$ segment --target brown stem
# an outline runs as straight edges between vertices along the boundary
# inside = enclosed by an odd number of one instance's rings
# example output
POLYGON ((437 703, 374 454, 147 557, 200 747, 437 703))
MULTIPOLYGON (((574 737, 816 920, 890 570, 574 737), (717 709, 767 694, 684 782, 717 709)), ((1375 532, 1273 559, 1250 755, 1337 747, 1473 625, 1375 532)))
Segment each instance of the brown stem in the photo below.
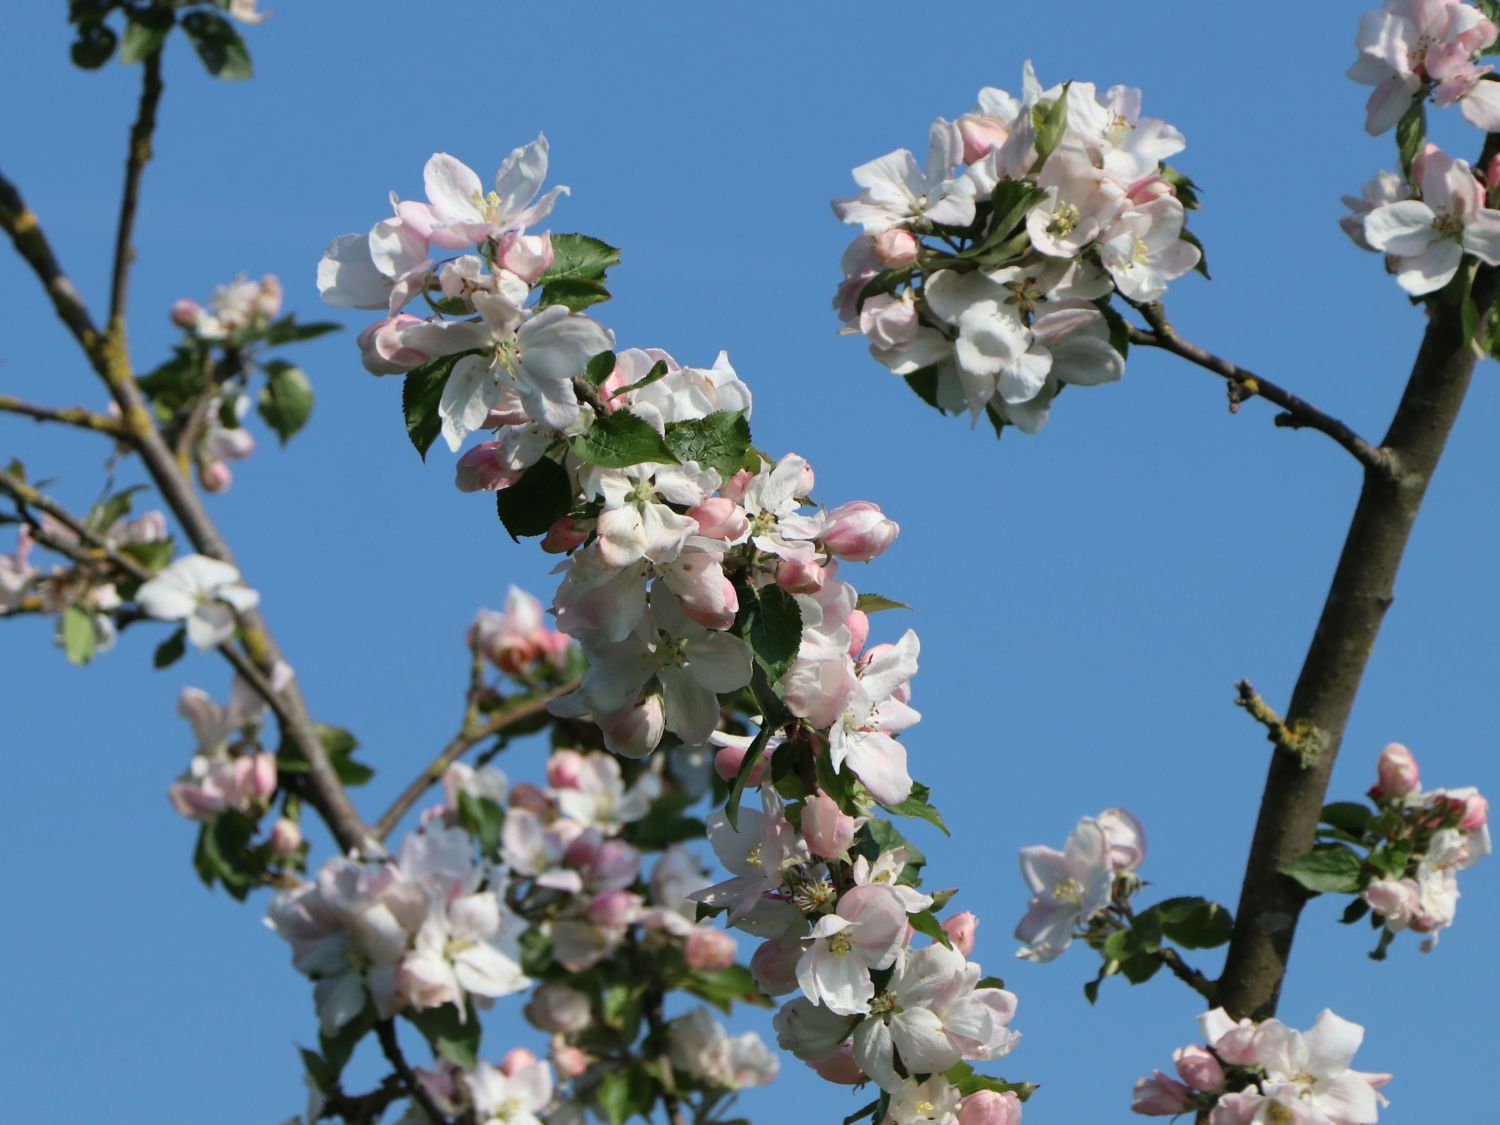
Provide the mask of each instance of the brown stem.
POLYGON ((1269 380, 1236 365, 1180 337, 1167 319, 1163 308, 1158 302, 1135 305, 1151 327, 1150 331, 1128 325, 1131 344, 1158 348, 1170 352, 1222 377, 1229 382, 1234 408, 1244 398, 1259 396, 1281 407, 1287 414, 1277 417, 1277 424, 1294 428, 1310 428, 1330 436, 1370 470, 1387 475, 1391 470, 1387 452, 1372 445, 1344 423, 1269 380))
MULTIPOLYGON (((1309 895, 1293 880, 1279 873, 1281 866, 1310 849, 1340 742, 1383 617, 1393 600, 1395 578, 1418 510, 1463 402, 1479 354, 1464 335, 1461 311, 1437 297, 1428 302, 1429 322, 1404 393, 1383 444, 1390 471, 1370 466, 1331 586, 1286 714, 1285 725, 1318 744, 1309 756, 1281 745, 1273 753, 1246 870, 1234 932, 1219 986, 1219 1001, 1233 1016, 1261 1019, 1275 1012, 1300 912, 1309 895)), ((1472 296, 1482 325, 1500 287, 1500 271, 1485 268, 1476 276, 1472 296)))
POLYGON ((122 332, 128 297, 129 272, 135 256, 131 243, 138 204, 140 183, 144 169, 152 155, 152 141, 156 120, 156 112, 164 87, 161 75, 161 46, 147 55, 143 61, 144 78, 137 116, 130 133, 125 180, 116 235, 109 310, 109 322, 112 326, 119 325, 122 332))
POLYGON ((1175 976, 1185 983, 1212 1005, 1216 1003, 1216 984, 1199 971, 1186 964, 1178 952, 1170 947, 1162 946, 1152 954, 1159 961, 1175 976))
POLYGON ((563 685, 519 700, 485 723, 476 726, 470 722, 450 741, 430 764, 409 784, 374 825, 373 832, 379 839, 384 840, 427 790, 440 781, 447 768, 475 745, 506 730, 512 726, 543 712, 549 702, 578 688, 578 681, 571 681, 563 685))
POLYGON ((376 1026, 377 1035, 383 1052, 413 1100, 428 1116, 435 1125, 448 1125, 447 1118, 418 1079, 405 1059, 398 1041, 394 1022, 388 1019, 380 1021, 376 1026))
POLYGON ((22 508, 33 508, 46 514, 68 529, 79 540, 79 548, 74 548, 53 536, 39 537, 38 542, 80 563, 98 562, 101 558, 111 563, 139 581, 147 581, 152 573, 135 559, 118 551, 102 536, 90 530, 65 508, 6 470, 0 470, 0 492, 9 496, 22 508))
POLYGON ((54 408, 37 405, 6 395, 0 395, 0 412, 11 413, 32 418, 40 422, 54 422, 108 435, 119 441, 130 441, 131 437, 122 423, 117 419, 90 411, 82 407, 54 408))
POLYGON ((645 997, 645 1013, 651 1038, 656 1042, 660 1050, 657 1062, 661 1076, 662 1100, 670 1125, 686 1125, 686 1119, 679 1097, 675 1079, 675 1074, 668 1049, 669 1034, 664 1018, 664 990, 659 981, 653 981, 645 997))

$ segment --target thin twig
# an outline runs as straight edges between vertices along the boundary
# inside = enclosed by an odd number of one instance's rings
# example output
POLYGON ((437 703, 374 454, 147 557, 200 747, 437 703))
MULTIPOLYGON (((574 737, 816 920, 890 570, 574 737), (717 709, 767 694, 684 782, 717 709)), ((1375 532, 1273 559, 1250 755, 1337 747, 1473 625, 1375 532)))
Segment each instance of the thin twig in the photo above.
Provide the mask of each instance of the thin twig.
POLYGON ((1309 428, 1324 433, 1342 446, 1367 468, 1384 476, 1392 476, 1395 467, 1388 453, 1360 436, 1346 424, 1271 381, 1232 363, 1182 338, 1169 323, 1160 302, 1134 304, 1150 326, 1150 331, 1129 324, 1129 339, 1132 344, 1162 349, 1185 359, 1227 380, 1230 385, 1232 408, 1245 398, 1259 396, 1282 408, 1285 414, 1277 416, 1276 425, 1292 428, 1309 428))
POLYGON ((541 713, 552 700, 577 689, 578 681, 571 681, 560 686, 521 700, 486 722, 477 726, 469 723, 450 741, 430 764, 409 784, 374 825, 373 833, 383 841, 427 790, 440 781, 446 769, 475 745, 541 713))
POLYGON ((120 421, 107 415, 92 412, 82 407, 54 408, 37 405, 6 395, 0 395, 0 411, 32 418, 40 422, 54 422, 108 435, 119 441, 132 441, 131 435, 120 421))
POLYGON ((661 1050, 656 1063, 659 1067, 663 1106, 671 1125, 687 1125, 679 1098, 674 1069, 668 1049, 669 1035, 664 1018, 664 990, 659 981, 653 981, 645 997, 645 1010, 650 1036, 661 1050))
POLYGON ((141 179, 146 165, 152 157, 152 141, 156 120, 156 112, 164 87, 161 75, 161 53, 163 45, 148 53, 143 61, 144 77, 137 116, 131 130, 126 165, 126 172, 116 236, 109 311, 110 331, 122 331, 128 296, 129 271, 135 256, 131 243, 138 204, 141 179))
POLYGON ((70 549, 66 543, 54 536, 43 533, 37 537, 39 543, 80 563, 97 562, 101 559, 108 561, 142 583, 152 577, 151 572, 137 560, 119 551, 103 536, 91 530, 62 506, 6 470, 0 470, 0 491, 10 496, 23 508, 34 508, 51 517, 73 534, 88 551, 70 549))
POLYGON ((409 1066, 400 1048, 393 1020, 386 1019, 376 1024, 377 1035, 383 1052, 412 1098, 430 1118, 434 1125, 448 1125, 446 1117, 409 1066))
POLYGON ((1216 1002, 1216 983, 1197 970, 1186 964, 1178 952, 1173 948, 1162 946, 1151 954, 1179 979, 1185 983, 1212 1005, 1216 1002))

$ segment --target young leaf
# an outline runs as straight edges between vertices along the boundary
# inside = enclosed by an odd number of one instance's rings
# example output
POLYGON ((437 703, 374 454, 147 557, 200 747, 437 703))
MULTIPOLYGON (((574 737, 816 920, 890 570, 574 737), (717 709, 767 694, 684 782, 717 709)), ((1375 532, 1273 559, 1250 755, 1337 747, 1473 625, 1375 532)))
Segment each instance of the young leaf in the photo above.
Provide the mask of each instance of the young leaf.
POLYGON ((868 614, 878 612, 895 609, 911 610, 910 605, 876 594, 868 593, 858 595, 856 605, 857 609, 868 614))
POLYGON ((694 461, 704 468, 714 468, 725 481, 736 473, 744 463, 750 448, 751 436, 749 424, 739 412, 726 410, 712 413, 703 418, 666 424, 665 442, 680 462, 694 461))
POLYGON ((1279 870, 1313 892, 1340 893, 1352 893, 1361 889, 1362 860, 1354 851, 1342 845, 1316 847, 1284 865, 1279 870))
POLYGON ((1406 177, 1410 180, 1413 161, 1424 145, 1426 137, 1425 90, 1416 98, 1397 124, 1395 133, 1402 170, 1406 177))
POLYGON ((1335 802, 1324 806, 1320 815, 1320 822, 1336 828, 1358 839, 1364 836, 1375 816, 1374 811, 1365 804, 1354 802, 1335 802))
POLYGON ((642 378, 613 392, 612 397, 620 396, 626 393, 641 389, 654 383, 665 377, 668 373, 668 368, 666 362, 659 359, 642 378))
POLYGON ((939 942, 947 948, 952 949, 952 942, 949 936, 942 928, 936 916, 931 910, 908 914, 907 918, 908 924, 912 929, 939 942))
POLYGON ((424 461, 428 450, 441 431, 439 408, 444 388, 456 362, 467 355, 479 354, 476 350, 453 355, 438 357, 414 369, 405 376, 402 399, 403 409, 408 435, 424 461))
POLYGON ((795 659, 800 646, 802 626, 801 612, 794 596, 778 586, 769 585, 749 592, 743 597, 736 633, 749 644, 756 662, 763 670, 767 680, 774 683, 785 673, 795 659))
POLYGON ((737 964, 716 972, 690 972, 681 987, 725 1012, 730 1012, 734 1003, 746 1003, 763 1007, 772 1007, 772 1001, 763 994, 746 967, 737 964))
POLYGON ((84 607, 75 603, 64 608, 61 623, 61 637, 65 655, 71 663, 81 666, 87 664, 95 654, 97 646, 97 637, 92 614, 84 607))
POLYGON ((75 40, 69 49, 73 63, 83 69, 96 69, 103 66, 113 55, 118 39, 114 31, 101 22, 81 22, 78 27, 75 40))
POLYGON ((427 1040, 434 1053, 464 1069, 472 1069, 476 1064, 481 1035, 480 1020, 471 1008, 461 1021, 459 1009, 451 1002, 436 1008, 425 1009, 406 1013, 406 1018, 415 1025, 427 1040))
POLYGON ((919 783, 914 783, 910 794, 907 799, 896 805, 882 805, 889 812, 898 816, 919 818, 936 826, 946 835, 951 835, 938 811, 929 801, 930 791, 928 787, 919 783))
POLYGON ((173 23, 172 12, 154 8, 127 12, 125 31, 121 47, 121 62, 127 64, 139 62, 162 46, 173 23))
POLYGON ((677 459, 662 437, 649 422, 628 410, 623 409, 596 417, 587 433, 571 439, 571 451, 584 462, 608 468, 618 468, 645 463, 675 463, 677 459))
POLYGON ((1068 104, 1071 82, 1064 84, 1058 98, 1054 101, 1041 101, 1032 110, 1033 123, 1036 133, 1036 144, 1037 158, 1031 170, 1039 171, 1059 144, 1066 131, 1068 116, 1068 104))
POLYGON ((270 325, 259 337, 261 341, 270 346, 274 346, 313 339, 330 333, 342 330, 343 326, 335 322, 314 322, 306 324, 298 324, 293 315, 289 315, 270 325))
POLYGON ((178 629, 170 636, 158 645, 153 656, 153 666, 158 669, 169 667, 182 657, 185 653, 186 631, 184 627, 178 629))
POLYGON ((584 377, 591 385, 598 387, 612 374, 617 362, 616 354, 612 351, 607 351, 591 357, 585 368, 584 377))
POLYGON ((492 799, 459 790, 459 824, 479 842, 480 852, 485 858, 498 859, 501 834, 505 817, 505 810, 492 799))
POLYGON ((537 536, 545 534, 557 520, 566 515, 573 501, 572 485, 568 473, 560 464, 548 457, 544 457, 527 469, 514 484, 496 493, 498 515, 508 534, 517 542, 521 536, 537 536))
POLYGON ((551 245, 554 255, 554 262, 541 276, 536 283, 544 286, 560 280, 585 280, 600 281, 605 278, 607 270, 620 262, 620 250, 596 238, 576 233, 554 233, 551 237, 551 245))
POLYGON ((228 80, 248 79, 253 77, 253 67, 245 44, 230 22, 223 17, 211 12, 193 11, 183 18, 182 25, 205 67, 212 76, 228 80))
POLYGON ((607 1072, 599 1083, 596 1095, 599 1109, 609 1125, 621 1125, 635 1115, 648 1120, 657 1097, 657 1085, 638 1062, 623 1069, 607 1072))
POLYGON ((269 379, 259 395, 258 411, 265 422, 277 435, 283 445, 305 425, 311 414, 314 402, 314 393, 309 379, 301 369, 282 361, 271 361, 264 365, 269 379))
POLYGON ((947 413, 939 403, 937 389, 939 370, 937 364, 917 370, 903 377, 905 382, 921 400, 941 414, 947 413))
POLYGON ((602 282, 583 278, 560 278, 542 285, 537 307, 560 305, 572 312, 579 312, 593 305, 611 299, 611 294, 602 282))

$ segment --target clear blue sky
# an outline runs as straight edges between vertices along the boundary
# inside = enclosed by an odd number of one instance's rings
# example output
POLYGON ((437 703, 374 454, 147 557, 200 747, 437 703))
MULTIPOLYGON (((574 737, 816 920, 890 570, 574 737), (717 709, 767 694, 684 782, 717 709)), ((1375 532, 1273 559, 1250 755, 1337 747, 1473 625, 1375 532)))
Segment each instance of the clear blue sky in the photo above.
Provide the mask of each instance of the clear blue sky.
MULTIPOLYGON (((1047 84, 1071 78, 1144 87, 1146 111, 1177 124, 1190 144, 1176 162, 1202 184, 1205 208, 1192 217, 1215 277, 1177 282, 1168 303, 1183 334, 1279 381, 1377 438, 1400 390, 1422 323, 1375 257, 1356 251, 1338 230, 1339 198, 1391 161, 1391 145, 1362 133, 1364 90, 1344 79, 1361 4, 945 4, 934 17, 909 4, 525 6, 488 1, 334 5, 267 0, 275 18, 246 32, 260 76, 248 85, 210 82, 179 39, 171 42, 155 162, 146 177, 133 296, 135 357, 148 368, 173 340, 167 307, 242 272, 282 276, 290 309, 318 318, 313 266, 328 239, 381 217, 389 189, 418 196, 425 157, 446 149, 488 175, 507 151, 544 130, 552 142, 553 181, 573 186, 552 222, 625 248, 603 318, 625 346, 660 346, 697 365, 724 349, 756 393, 755 444, 812 460, 822 500, 872 499, 903 525, 896 548, 853 581, 915 605, 916 614, 877 619, 889 640, 910 622, 924 639, 910 758, 956 831, 951 841, 918 831, 936 879, 983 919, 977 957, 1019 994, 1023 1044, 998 1070, 1042 1083, 1029 1122, 1122 1120, 1132 1082, 1193 1038, 1197 998, 1169 978, 1135 989, 1111 981, 1092 1011, 1080 991, 1097 966, 1081 947, 1048 967, 1016 963, 1009 932, 1025 907, 1015 850, 1034 841, 1059 845, 1078 816, 1123 803, 1146 822, 1152 845, 1143 873, 1162 895, 1205 894, 1233 906, 1269 748, 1230 698, 1242 675, 1283 706, 1315 620, 1359 484, 1355 463, 1321 436, 1275 429, 1264 402, 1228 415, 1220 381, 1159 354, 1134 354, 1121 384, 1063 395, 1043 435, 994 437, 930 412, 838 328, 828 306, 846 237, 826 201, 851 192, 850 167, 895 148, 924 146, 928 120, 967 111, 981 85, 1016 89, 1027 56, 1047 84)), ((222 664, 196 655, 164 674, 149 668, 156 635, 140 628, 85 671, 66 665, 43 621, 0 624, 0 739, 8 772, 0 807, 12 847, 0 951, 9 973, 0 1037, 0 1085, 15 1120, 272 1124, 301 1109, 297 1044, 315 1031, 310 992, 251 906, 205 892, 190 872, 193 832, 163 797, 193 745, 172 704, 184 682, 224 695, 222 664)), ((399 381, 363 375, 348 332, 301 348, 319 397, 311 428, 284 452, 270 438, 213 505, 319 718, 354 728, 380 774, 357 799, 373 815, 447 739, 459 717, 466 622, 514 581, 548 596, 547 558, 503 536, 488 498, 455 493, 446 451, 419 464, 400 425, 399 381)), ((1497 370, 1485 365, 1429 497, 1335 774, 1335 796, 1356 798, 1387 740, 1411 745, 1429 783, 1500 789, 1492 700, 1497 669, 1497 370)), ((1304 1028, 1325 1005, 1370 1028, 1358 1066, 1396 1072, 1389 1122, 1467 1120, 1493 1097, 1478 1053, 1493 1037, 1498 860, 1464 874, 1458 923, 1428 957, 1403 939, 1383 966, 1368 962, 1369 929, 1336 927, 1331 902, 1309 908, 1282 1014, 1304 1028)), ((87 74, 69 66, 63 3, 13 5, 0 41, 0 167, 22 186, 90 302, 103 301, 127 125, 140 75, 118 64, 87 74)), ((18 263, 0 253, 0 391, 60 405, 104 398, 18 263)), ((70 504, 87 505, 105 452, 99 443, 0 417, 0 462, 18 454, 70 504)), ((783 1079, 742 1103, 754 1120, 836 1121, 863 1102, 786 1062, 783 1079)), ((487 1053, 540 1037, 497 1022, 487 1053)), ((1478 152, 1478 136, 1443 117, 1458 154, 1478 152)), ((514 777, 536 772, 540 756, 520 751, 504 763, 514 777)))

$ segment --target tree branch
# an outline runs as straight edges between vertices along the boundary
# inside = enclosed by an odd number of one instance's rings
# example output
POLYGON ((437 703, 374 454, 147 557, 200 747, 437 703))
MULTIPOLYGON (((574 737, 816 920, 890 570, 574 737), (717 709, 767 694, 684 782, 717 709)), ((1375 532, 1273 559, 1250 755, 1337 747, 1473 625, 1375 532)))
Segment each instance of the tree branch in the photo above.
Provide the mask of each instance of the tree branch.
POLYGON ((1276 425, 1291 428, 1310 428, 1326 434, 1347 450, 1368 469, 1388 475, 1392 470, 1387 451, 1374 446, 1342 422, 1269 380, 1236 365, 1180 337, 1169 322, 1160 302, 1133 304, 1150 325, 1150 331, 1128 324, 1130 342, 1136 345, 1163 349, 1228 380, 1233 411, 1244 398, 1259 396, 1282 408, 1286 412, 1276 418, 1276 425))
POLYGON ((152 157, 152 141, 156 120, 156 112, 164 87, 161 75, 161 45, 143 58, 144 76, 137 116, 130 133, 125 180, 116 235, 109 312, 109 330, 122 332, 128 297, 129 270, 136 254, 131 243, 139 197, 140 182, 146 165, 152 157))
POLYGON ((1153 952, 1152 956, 1162 963, 1172 974, 1185 983, 1207 1001, 1211 1006, 1216 1004, 1216 984, 1199 971, 1186 964, 1178 952, 1173 948, 1162 946, 1153 952))
POLYGON ((418 1079, 405 1059, 399 1044, 393 1020, 387 1019, 376 1024, 377 1035, 383 1052, 412 1098, 428 1116, 435 1125, 448 1125, 447 1118, 418 1079))
POLYGON ((39 422, 54 422, 108 435, 119 441, 128 442, 133 440, 126 428, 120 421, 107 415, 92 412, 82 407, 54 408, 37 405, 6 395, 0 395, 0 412, 10 413, 31 418, 39 422))
POLYGON ((558 687, 520 699, 487 722, 477 725, 467 720, 463 728, 443 749, 437 756, 403 791, 374 825, 373 832, 379 839, 384 840, 427 790, 440 781, 445 771, 475 745, 543 712, 552 700, 577 689, 578 681, 571 681, 558 687))
MULTIPOLYGON (((1283 865, 1310 849, 1343 733, 1385 612, 1393 601, 1394 583, 1414 521, 1462 405, 1479 353, 1464 331, 1462 312, 1436 297, 1428 302, 1429 322, 1404 393, 1382 447, 1389 469, 1367 471, 1358 504, 1318 623, 1286 713, 1285 726, 1316 739, 1321 749, 1308 757, 1279 744, 1271 759, 1224 972, 1219 983, 1219 1001, 1233 1016, 1262 1019, 1275 1013, 1300 912, 1309 895, 1299 884, 1279 872, 1283 865)), ((1500 271, 1486 268, 1477 273, 1471 297, 1483 324, 1500 290, 1500 271)), ((1500 143, 1492 135, 1486 156, 1500 143)))

